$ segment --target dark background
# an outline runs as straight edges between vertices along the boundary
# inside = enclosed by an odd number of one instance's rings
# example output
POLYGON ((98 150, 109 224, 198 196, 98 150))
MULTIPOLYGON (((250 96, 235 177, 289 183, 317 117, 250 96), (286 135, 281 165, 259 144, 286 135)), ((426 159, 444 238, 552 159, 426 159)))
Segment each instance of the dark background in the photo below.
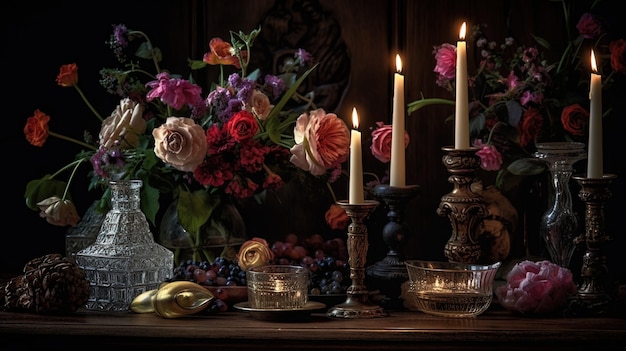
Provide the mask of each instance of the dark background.
MULTIPOLYGON (((51 137, 42 148, 32 146, 25 139, 22 131, 27 118, 38 108, 51 116, 50 128, 55 132, 79 138, 84 130, 99 131, 99 122, 72 88, 60 88, 55 81, 60 65, 76 62, 79 67, 79 85, 102 115, 108 115, 118 100, 105 93, 98 83, 100 68, 114 65, 113 56, 106 44, 113 24, 124 23, 130 28, 145 31, 163 52, 164 60, 161 66, 177 72, 187 72, 187 58, 201 59, 210 38, 218 36, 228 40, 228 29, 247 32, 256 27, 274 4, 272 0, 190 1, 119 1, 95 2, 51 1, 31 2, 7 0, 1 4, 2 25, 3 109, 5 132, 2 139, 4 196, 4 228, 0 248, 0 269, 5 272, 18 272, 27 260, 47 253, 64 252, 65 228, 51 226, 25 206, 23 194, 28 181, 54 171, 72 160, 79 147, 51 137)), ((357 107, 365 131, 377 121, 391 122, 392 77, 395 70, 395 52, 405 57, 406 102, 422 97, 448 97, 435 83, 433 45, 455 42, 461 22, 489 23, 492 33, 508 33, 529 44, 531 33, 539 33, 555 45, 554 54, 562 52, 564 37, 560 3, 545 0, 517 1, 400 0, 388 1, 367 0, 347 1, 320 0, 303 2, 319 6, 338 21, 351 65, 350 80, 340 104, 334 111, 348 122, 353 107, 357 107)), ((423 191, 409 203, 407 218, 411 231, 407 250, 412 257, 428 259, 444 259, 443 247, 450 234, 450 222, 435 213, 441 197, 451 190, 446 169, 441 162, 441 147, 453 144, 453 126, 443 120, 454 111, 452 107, 433 106, 407 117, 406 125, 412 140, 407 151, 407 184, 419 184, 423 191)), ((608 254, 611 269, 623 277, 625 269, 621 256, 626 247, 620 209, 624 196, 624 160, 622 142, 626 133, 624 103, 615 103, 612 114, 604 120, 604 172, 619 175, 612 187, 614 195, 606 205, 607 232, 615 237, 608 254)), ((314 204, 298 201, 298 189, 285 189, 295 202, 273 208, 273 213, 248 211, 249 235, 278 240, 291 231, 304 236, 322 231, 324 235, 343 235, 326 231, 322 216, 328 203, 314 204)), ((83 167, 73 183, 72 191, 79 213, 101 194, 87 192, 87 167, 83 167)), ((385 217, 379 213, 370 231, 370 258, 378 260, 387 251, 378 234, 385 217)), ((615 2, 605 2, 600 9, 615 36, 625 37, 625 26, 619 19, 615 2)), ((382 174, 385 168, 364 149, 364 170, 382 174)), ((618 77, 618 89, 613 89, 612 101, 625 101, 624 77, 618 77)), ((572 184, 575 205, 580 208, 577 184, 572 184)), ((214 81, 215 71, 207 70, 207 81, 214 81)), ((517 255, 522 247, 515 247, 517 255)), ((476 66, 470 60, 468 67, 476 66)))

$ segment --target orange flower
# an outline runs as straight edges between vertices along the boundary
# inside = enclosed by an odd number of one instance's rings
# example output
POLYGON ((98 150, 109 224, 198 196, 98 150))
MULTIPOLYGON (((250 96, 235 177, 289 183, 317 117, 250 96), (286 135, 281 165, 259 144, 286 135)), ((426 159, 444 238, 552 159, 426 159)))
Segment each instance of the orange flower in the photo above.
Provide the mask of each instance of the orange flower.
POLYGON ((33 116, 29 117, 26 124, 24 128, 24 134, 31 145, 42 147, 46 141, 49 134, 49 130, 48 123, 51 117, 42 112, 38 109, 36 109, 33 116))
POLYGON ((349 221, 349 217, 343 208, 336 204, 331 204, 325 215, 326 223, 334 230, 338 229, 342 230, 346 229, 349 221))
POLYGON ((61 66, 60 71, 58 75, 56 80, 59 85, 64 87, 68 87, 75 86, 78 82, 78 78, 77 65, 74 63, 61 66))
MULTIPOLYGON (((233 49, 230 43, 224 41, 220 38, 212 38, 209 44, 211 51, 204 54, 203 61, 209 64, 214 65, 232 65, 239 69, 241 68, 239 60, 236 56, 233 56, 233 49)), ((244 53, 242 51, 242 56, 244 53)))

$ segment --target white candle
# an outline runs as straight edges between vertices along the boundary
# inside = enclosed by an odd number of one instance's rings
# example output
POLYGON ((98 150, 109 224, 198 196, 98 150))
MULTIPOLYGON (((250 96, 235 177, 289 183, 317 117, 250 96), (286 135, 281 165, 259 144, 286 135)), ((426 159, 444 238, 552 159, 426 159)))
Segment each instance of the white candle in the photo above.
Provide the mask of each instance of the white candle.
POLYGON ((363 182, 362 159, 361 134, 357 129, 359 125, 359 122, 356 108, 353 108, 352 120, 354 128, 351 132, 350 159, 349 194, 349 204, 355 204, 364 203, 363 182))
POLYGON ((469 123, 468 90, 467 69, 466 46, 466 42, 464 41, 466 33, 466 23, 464 22, 461 27, 459 35, 460 39, 457 43, 456 72, 456 91, 455 114, 455 149, 465 149, 469 148, 469 123))
POLYGON ((592 69, 589 95, 590 103, 589 139, 588 144, 588 155, 587 178, 603 178, 603 162, 602 127, 602 79, 601 75, 597 74, 598 71, 594 53, 592 49, 591 54, 591 61, 592 69))
POLYGON ((400 73, 402 70, 402 63, 399 55, 396 55, 396 64, 397 72, 394 76, 394 89, 393 100, 392 123, 392 141, 390 171, 390 186, 405 187, 405 120, 404 97, 404 76, 400 73))

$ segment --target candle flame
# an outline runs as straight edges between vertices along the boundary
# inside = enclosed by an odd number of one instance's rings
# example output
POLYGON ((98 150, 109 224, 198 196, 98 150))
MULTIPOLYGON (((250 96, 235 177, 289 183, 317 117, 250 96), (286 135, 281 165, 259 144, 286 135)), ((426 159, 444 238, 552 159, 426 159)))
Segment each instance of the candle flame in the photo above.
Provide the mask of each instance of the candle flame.
POLYGON ((399 54, 397 54, 396 57, 396 65, 397 71, 399 74, 402 70, 402 62, 399 54))
POLYGON ((596 73, 598 72, 595 56, 593 49, 591 51, 591 64, 593 72, 596 73))
POLYGON ((466 35, 466 22, 463 22, 462 26, 461 26, 459 38, 462 40, 464 40, 466 35))
POLYGON ((359 125, 359 120, 357 112, 355 106, 353 109, 352 116, 352 120, 354 128, 354 129, 358 129, 359 125))

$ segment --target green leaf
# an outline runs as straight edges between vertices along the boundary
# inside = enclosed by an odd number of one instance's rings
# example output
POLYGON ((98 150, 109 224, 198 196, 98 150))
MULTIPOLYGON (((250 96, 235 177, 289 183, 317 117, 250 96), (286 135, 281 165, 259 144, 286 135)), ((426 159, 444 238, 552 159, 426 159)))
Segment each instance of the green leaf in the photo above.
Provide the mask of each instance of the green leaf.
POLYGON ((211 216, 214 209, 220 204, 220 198, 217 196, 211 196, 204 190, 199 190, 192 193, 187 191, 181 190, 179 194, 177 206, 177 211, 180 224, 190 233, 198 233, 201 226, 206 223, 211 216))
POLYGON ((188 59, 188 63, 189 67, 193 70, 201 69, 207 66, 207 63, 201 60, 194 60, 188 59))
POLYGON ((147 43, 149 42, 143 42, 139 47, 136 52, 135 54, 136 56, 144 59, 148 59, 152 60, 153 59, 157 62, 161 62, 162 58, 162 53, 160 49, 158 48, 153 48, 147 43))
POLYGON ((410 114, 426 106, 431 105, 437 104, 450 105, 455 105, 455 101, 439 98, 430 98, 426 99, 422 99, 411 102, 407 105, 407 110, 408 114, 410 114))
POLYGON ((513 161, 507 168, 512 174, 519 175, 537 175, 543 173, 547 169, 547 165, 542 161, 534 159, 524 158, 513 161))
MULTIPOLYGON (((39 210, 37 203, 52 196, 56 196, 62 198, 67 186, 67 182, 54 179, 49 179, 50 175, 46 175, 44 178, 30 181, 26 187, 25 195, 26 205, 33 210, 39 210)), ((71 200, 71 196, 69 194, 65 198, 71 200)))
POLYGON ((149 185, 147 181, 147 174, 146 176, 146 180, 143 181, 143 185, 141 191, 141 209, 144 214, 149 221, 154 225, 156 224, 156 216, 158 212, 160 207, 159 202, 160 192, 155 188, 149 185))
POLYGON ((279 113, 283 110, 284 107, 291 98, 301 84, 306 78, 320 63, 316 64, 308 70, 289 88, 285 94, 281 99, 275 106, 268 115, 266 119, 266 122, 274 118, 278 118, 279 113))

